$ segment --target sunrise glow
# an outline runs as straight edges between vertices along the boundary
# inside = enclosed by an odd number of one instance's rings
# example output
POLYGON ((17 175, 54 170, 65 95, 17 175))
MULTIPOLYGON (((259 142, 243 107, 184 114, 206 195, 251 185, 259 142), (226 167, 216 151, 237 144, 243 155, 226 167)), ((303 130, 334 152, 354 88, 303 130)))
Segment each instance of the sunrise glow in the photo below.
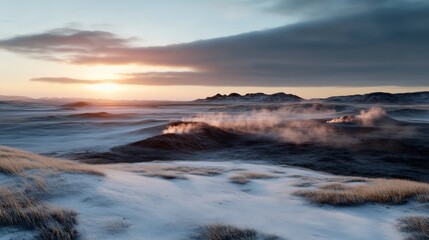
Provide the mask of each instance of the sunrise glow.
POLYGON ((132 240, 148 239, 233 240, 287 239, 300 240, 372 240, 429 239, 429 40, 429 0, 72 0, 0 0, 0 239, 77 240, 81 239, 132 240))
POLYGON ((95 84, 88 86, 91 90, 98 92, 115 92, 120 90, 121 88, 122 87, 118 85, 120 84, 112 83, 98 83, 100 84, 95 84))

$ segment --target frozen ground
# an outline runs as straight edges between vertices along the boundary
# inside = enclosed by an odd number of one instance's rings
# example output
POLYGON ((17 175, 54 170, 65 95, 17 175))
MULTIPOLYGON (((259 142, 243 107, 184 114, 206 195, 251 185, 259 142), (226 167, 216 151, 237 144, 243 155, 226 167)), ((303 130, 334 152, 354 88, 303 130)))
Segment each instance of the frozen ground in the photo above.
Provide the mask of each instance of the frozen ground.
MULTIPOLYGON (((335 207, 312 204, 292 193, 298 190, 309 189, 337 181, 338 176, 296 168, 291 165, 345 175, 412 179, 429 183, 427 157, 429 150, 427 136, 429 132, 429 104, 414 102, 407 104, 380 104, 370 101, 366 104, 344 101, 305 101, 298 103, 241 103, 217 104, 196 102, 178 103, 129 103, 121 105, 113 103, 91 103, 73 106, 52 100, 48 101, 21 102, 7 101, 0 102, 0 144, 24 149, 44 154, 93 162, 125 163, 99 166, 107 175, 103 177, 78 174, 61 174, 49 179, 57 189, 47 191, 42 201, 63 207, 74 209, 79 213, 78 229, 84 239, 188 239, 204 225, 217 223, 228 224, 243 228, 253 228, 259 232, 277 235, 286 239, 390 239, 404 239, 395 226, 400 217, 429 215, 429 205, 413 203, 398 205, 369 204, 357 207, 335 207), (251 179, 248 183, 239 175, 251 176, 264 179, 251 179), (193 131, 184 131, 180 126, 196 126, 193 131), (188 160, 182 161, 151 162, 155 160, 188 160), (220 159, 224 162, 210 161, 220 159)), ((0 240, 29 239, 39 233, 12 227, 0 227, 0 240)), ((17 176, 0 174, 0 186, 15 185, 17 176)))
MULTIPOLYGON (((224 223, 242 227, 253 228, 260 232, 277 235, 286 239, 334 239, 349 240, 380 239, 398 240, 404 237, 395 227, 397 219, 403 216, 429 214, 425 205, 409 204, 399 206, 387 205, 367 205, 359 207, 334 207, 311 204, 291 193, 304 188, 309 179, 317 184, 333 181, 337 176, 296 168, 238 162, 182 162, 145 163, 104 165, 106 177, 79 175, 63 175, 65 195, 49 200, 55 204, 75 209, 79 212, 79 222, 78 229, 84 239, 189 239, 203 224, 224 223), (155 174, 165 170, 166 166, 170 167, 169 179, 178 167, 197 167, 193 174, 184 173, 174 180, 158 177, 148 177, 147 168, 155 174), (250 180, 247 184, 237 184, 230 181, 229 177, 247 172, 265 173, 276 178, 250 180), (217 175, 197 175, 202 168, 213 168, 222 171, 217 175)), ((0 239, 5 240, 16 234, 5 234, 0 239)))
POLYGON ((156 103, 152 102, 130 102, 126 104, 94 102, 65 104, 57 100, 48 101, 35 100, 31 102, 0 101, 0 145, 19 148, 51 156, 80 160, 90 163, 101 163, 135 162, 159 160, 196 160, 200 161, 213 160, 258 160, 262 162, 291 165, 343 175, 378 177, 403 178, 429 182, 427 156, 429 152, 429 104, 356 104, 345 101, 329 102, 318 100, 277 103, 239 103, 219 104, 195 102, 156 103), (191 132, 182 131, 185 122, 198 122, 191 132), (177 123, 174 128, 170 128, 172 123, 177 123))

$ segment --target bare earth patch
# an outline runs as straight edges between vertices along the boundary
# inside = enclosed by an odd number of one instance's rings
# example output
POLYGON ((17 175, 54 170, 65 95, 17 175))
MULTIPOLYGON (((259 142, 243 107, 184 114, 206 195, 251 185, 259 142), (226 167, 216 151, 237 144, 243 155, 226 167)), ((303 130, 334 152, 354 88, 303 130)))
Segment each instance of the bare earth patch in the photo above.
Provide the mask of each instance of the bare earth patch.
POLYGON ((415 216, 409 216, 411 217, 406 217, 399 220, 398 227, 402 232, 409 234, 409 237, 406 238, 406 240, 429 240, 429 217, 415 216))
POLYGON ((249 182, 253 179, 268 179, 277 177, 274 175, 264 173, 252 172, 246 172, 235 175, 234 175, 229 178, 231 182, 238 184, 245 184, 249 182))
POLYGON ((359 205, 367 203, 381 203, 400 204, 412 199, 415 199, 421 202, 427 202, 429 194, 429 184, 406 180, 390 179, 367 179, 367 183, 357 185, 353 185, 342 183, 336 183, 320 186, 316 189, 298 191, 294 194, 308 199, 313 202, 321 204, 338 205, 359 205))

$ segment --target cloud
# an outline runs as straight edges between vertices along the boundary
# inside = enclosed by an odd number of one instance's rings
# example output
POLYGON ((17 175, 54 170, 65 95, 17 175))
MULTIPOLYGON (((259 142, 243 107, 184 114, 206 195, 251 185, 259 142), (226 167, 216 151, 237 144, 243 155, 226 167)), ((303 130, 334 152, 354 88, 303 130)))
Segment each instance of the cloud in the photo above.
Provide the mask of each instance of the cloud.
MULTIPOLYGON (((219 38, 165 46, 151 47, 135 47, 131 45, 131 39, 121 38, 111 33, 95 31, 64 30, 0 40, 0 48, 35 57, 76 64, 134 64, 190 68, 194 71, 182 72, 138 73, 121 74, 122 79, 114 81, 126 84, 161 85, 260 86, 429 86, 429 4, 404 4, 400 6, 385 6, 351 16, 316 20, 276 28, 219 38)), ((44 80, 67 83, 84 83, 89 80, 72 81, 62 78, 39 78, 38 82, 44 80)))
POLYGON ((101 53, 113 48, 122 48, 130 46, 130 42, 134 39, 130 38, 126 39, 117 37, 115 34, 103 31, 86 31, 69 28, 60 28, 45 33, 30 35, 25 35, 17 36, 13 38, 5 40, 0 40, 0 48, 13 52, 30 56, 35 58, 58 61, 67 61, 74 56, 95 53, 101 53))
POLYGON ((290 17, 296 17, 306 19, 322 18, 326 17, 341 16, 349 15, 371 11, 373 10, 391 7, 403 7, 409 5, 424 4, 427 0, 357 0, 322 0, 324 1, 316 0, 269 0, 265 1, 251 0, 244 0, 248 4, 259 5, 264 10, 290 17))
POLYGON ((103 80, 89 80, 77 79, 62 77, 54 78, 56 77, 43 77, 41 78, 36 78, 30 79, 31 81, 42 82, 58 83, 67 84, 94 84, 110 82, 114 82, 115 81, 103 80))

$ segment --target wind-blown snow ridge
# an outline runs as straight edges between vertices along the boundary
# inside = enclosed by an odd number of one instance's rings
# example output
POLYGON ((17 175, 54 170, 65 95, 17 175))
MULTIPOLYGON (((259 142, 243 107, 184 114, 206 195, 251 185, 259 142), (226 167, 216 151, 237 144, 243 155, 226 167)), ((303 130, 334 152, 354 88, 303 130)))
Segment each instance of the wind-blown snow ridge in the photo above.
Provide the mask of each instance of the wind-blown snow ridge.
POLYGON ((79 230, 85 239, 193 239, 189 237, 202 226, 215 223, 228 224, 239 227, 253 228, 257 231, 276 235, 285 239, 328 240, 336 239, 361 240, 379 239, 400 240, 402 235, 395 227, 396 220, 402 217, 420 213, 421 208, 409 205, 392 206, 388 208, 382 205, 368 205, 356 207, 333 208, 314 205, 301 198, 294 195, 295 191, 310 188, 312 184, 325 184, 343 178, 336 176, 296 168, 238 162, 193 162, 179 161, 164 163, 146 163, 105 165, 106 178, 91 177, 68 179, 76 184, 83 181, 86 186, 80 194, 56 200, 56 204, 75 209, 79 212, 79 230), (141 173, 141 169, 152 168, 162 168, 167 166, 172 169, 189 167, 198 168, 215 168, 224 170, 223 174, 211 175, 185 174, 186 178, 167 179, 160 177, 149 177, 141 173), (263 179, 254 179, 243 185, 232 183, 229 177, 246 172, 270 174, 275 178, 263 179))

